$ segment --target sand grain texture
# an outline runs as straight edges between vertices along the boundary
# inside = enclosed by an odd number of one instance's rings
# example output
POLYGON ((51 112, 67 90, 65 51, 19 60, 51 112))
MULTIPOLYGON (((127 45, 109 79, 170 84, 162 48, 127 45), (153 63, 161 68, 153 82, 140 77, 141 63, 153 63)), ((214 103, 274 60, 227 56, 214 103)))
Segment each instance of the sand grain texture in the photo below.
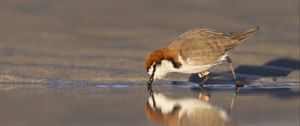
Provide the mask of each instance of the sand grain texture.
MULTIPOLYGON (((262 1, 258 0, 254 1, 202 1, 190 0, 186 1, 134 0, 117 1, 115 0, 107 1, 91 0, 87 2, 78 0, 69 1, 65 0, 56 1, 46 0, 37 1, 33 0, 16 1, 8 0, 2 0, 0 3, 0 71, 0 82, 7 82, 2 76, 10 76, 16 78, 24 78, 24 83, 28 80, 86 80, 100 82, 137 81, 145 81, 148 77, 145 71, 144 64, 144 59, 148 52, 155 48, 165 47, 179 35, 189 29, 197 27, 212 28, 226 32, 240 32, 257 25, 261 25, 261 29, 257 34, 235 49, 232 53, 232 58, 237 65, 248 65, 260 67, 269 62, 284 58, 290 60, 299 64, 299 5, 297 0, 287 1, 262 1)), ((169 80, 188 80, 189 75, 175 74, 168 77, 169 80)), ((226 65, 215 69, 216 73, 230 70, 226 65)), ((295 70, 299 70, 299 65, 295 70)), ((242 69, 246 71, 251 69, 242 69)))

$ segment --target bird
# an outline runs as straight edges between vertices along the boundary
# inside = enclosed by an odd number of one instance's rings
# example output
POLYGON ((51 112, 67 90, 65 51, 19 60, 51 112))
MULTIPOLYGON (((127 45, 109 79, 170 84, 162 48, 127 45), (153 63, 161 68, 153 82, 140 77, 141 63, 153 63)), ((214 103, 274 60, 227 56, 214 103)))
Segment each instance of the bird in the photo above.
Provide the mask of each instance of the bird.
MULTIPOLYGON (((169 73, 173 72, 189 74, 196 73, 201 78, 206 81, 209 75, 209 70, 214 67, 227 61, 230 65, 236 87, 241 87, 243 86, 240 81, 237 80, 235 72, 233 63, 230 57, 230 53, 234 48, 242 43, 251 36, 255 34, 259 28, 259 25, 244 32, 232 33, 226 33, 218 31, 213 29, 199 28, 195 28, 183 33, 179 37, 172 41, 168 47, 161 48, 155 49, 148 54, 145 60, 145 67, 147 72, 151 75, 148 84, 154 80, 158 79, 162 79, 169 73)), ((203 83, 200 84, 203 85, 203 83)))

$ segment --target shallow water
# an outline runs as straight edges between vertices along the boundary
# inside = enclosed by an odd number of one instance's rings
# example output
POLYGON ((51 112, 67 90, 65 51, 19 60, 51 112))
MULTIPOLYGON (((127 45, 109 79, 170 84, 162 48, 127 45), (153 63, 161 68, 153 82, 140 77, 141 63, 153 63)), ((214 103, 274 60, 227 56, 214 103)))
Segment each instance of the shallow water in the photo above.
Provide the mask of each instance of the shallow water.
MULTIPOLYGON (((54 126, 77 126, 75 125, 94 126, 154 126, 159 124, 148 121, 145 115, 145 107, 148 96, 145 86, 139 83, 129 83, 105 85, 97 84, 99 85, 81 86, 75 85, 59 86, 59 84, 46 87, 41 85, 39 88, 37 83, 33 88, 24 84, 15 84, 22 85, 17 88, 13 88, 9 91, 5 90, 0 91, 1 106, 0 109, 0 125, 7 126, 29 125, 32 126, 54 126)), ((230 115, 232 122, 237 125, 250 126, 250 125, 269 126, 283 126, 281 125, 295 126, 299 126, 299 84, 295 83, 279 84, 271 86, 267 84, 258 84, 242 88, 236 99, 232 112, 230 115)), ((185 83, 177 82, 175 86, 173 81, 166 84, 159 83, 155 86, 154 90, 176 99, 185 97, 196 98, 200 91, 194 83, 185 83)), ((207 88, 211 95, 209 103, 215 106, 218 106, 226 110, 228 109, 234 92, 232 86, 228 85, 208 85, 207 88)), ((8 87, 13 85, 12 84, 1 84, 1 87, 8 87)))

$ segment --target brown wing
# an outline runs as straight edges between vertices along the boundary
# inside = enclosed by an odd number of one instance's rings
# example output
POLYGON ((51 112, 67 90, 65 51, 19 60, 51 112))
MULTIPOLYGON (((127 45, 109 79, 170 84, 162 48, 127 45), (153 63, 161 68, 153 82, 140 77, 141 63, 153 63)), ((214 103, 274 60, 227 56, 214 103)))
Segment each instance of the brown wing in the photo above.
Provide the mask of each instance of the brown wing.
POLYGON ((178 53, 182 56, 183 60, 186 60, 188 58, 196 63, 196 64, 203 65, 214 63, 221 56, 251 36, 260 28, 258 26, 256 27, 248 30, 242 33, 236 33, 228 34, 208 29, 194 29, 184 33, 180 35, 178 39, 171 43, 168 48, 178 53))
POLYGON ((236 45, 237 41, 238 40, 231 40, 229 34, 218 32, 214 30, 202 29, 194 29, 184 33, 176 40, 169 45, 169 48, 178 51, 181 57, 185 60, 188 58, 192 61, 199 65, 202 65, 214 63, 220 56, 224 55, 227 51, 231 49, 236 45))

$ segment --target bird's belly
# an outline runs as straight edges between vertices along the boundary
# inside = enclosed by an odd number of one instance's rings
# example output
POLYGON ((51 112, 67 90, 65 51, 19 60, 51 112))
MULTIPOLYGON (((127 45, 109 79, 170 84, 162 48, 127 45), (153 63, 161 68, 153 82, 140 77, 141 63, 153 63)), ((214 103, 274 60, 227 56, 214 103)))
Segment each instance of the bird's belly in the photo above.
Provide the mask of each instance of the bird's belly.
POLYGON ((206 71, 212 67, 220 64, 224 62, 226 58, 229 54, 229 52, 226 52, 226 53, 217 59, 213 64, 201 65, 197 65, 195 62, 188 59, 184 61, 180 55, 179 56, 179 61, 181 62, 182 66, 180 68, 173 70, 174 72, 185 73, 197 73, 206 71))
POLYGON ((173 72, 186 73, 197 73, 205 71, 216 65, 217 64, 207 65, 192 65, 184 64, 183 66, 178 69, 177 69, 173 72))

